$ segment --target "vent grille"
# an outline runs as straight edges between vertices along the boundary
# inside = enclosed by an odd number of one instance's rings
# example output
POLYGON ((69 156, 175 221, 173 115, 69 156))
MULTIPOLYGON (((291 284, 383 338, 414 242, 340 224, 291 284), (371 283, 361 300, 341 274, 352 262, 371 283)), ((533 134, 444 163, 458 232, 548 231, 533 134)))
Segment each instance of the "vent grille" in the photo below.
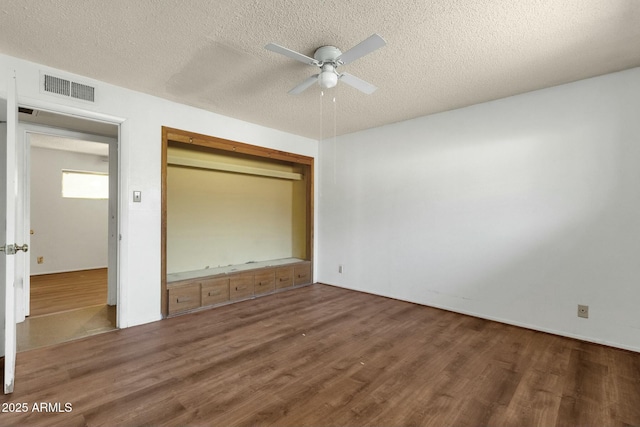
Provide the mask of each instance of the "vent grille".
POLYGON ((95 89, 94 87, 53 76, 44 74, 43 85, 43 91, 46 92, 73 98, 91 102, 95 102, 95 89))
POLYGON ((44 75, 44 91, 67 96, 71 95, 70 94, 70 81, 48 75, 44 75))
POLYGON ((71 82, 71 97, 87 101, 94 102, 95 88, 90 86, 74 82, 71 82))

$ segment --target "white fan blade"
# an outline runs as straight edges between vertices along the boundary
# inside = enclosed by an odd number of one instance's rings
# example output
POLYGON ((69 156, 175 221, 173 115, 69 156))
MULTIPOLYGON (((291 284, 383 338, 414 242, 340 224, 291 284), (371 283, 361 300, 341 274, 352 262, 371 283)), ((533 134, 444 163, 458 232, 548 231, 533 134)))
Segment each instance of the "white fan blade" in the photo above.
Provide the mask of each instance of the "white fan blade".
POLYGON ((273 43, 270 43, 265 46, 266 49, 271 51, 277 53, 281 54, 290 58, 304 63, 310 65, 318 65, 318 61, 314 59, 300 53, 281 46, 273 43))
POLYGON ((296 95, 299 94, 317 82, 317 81, 319 74, 315 74, 305 80, 300 84, 294 88, 289 91, 288 93, 292 95, 296 95))
POLYGON ((347 51, 343 53, 337 58, 338 62, 344 65, 354 61, 372 52, 381 47, 386 45, 385 40, 379 35, 374 33, 373 35, 358 44, 347 51))
POLYGON ((377 88, 377 87, 359 78, 347 73, 342 73, 339 78, 345 83, 357 89, 366 94, 372 94, 377 88))

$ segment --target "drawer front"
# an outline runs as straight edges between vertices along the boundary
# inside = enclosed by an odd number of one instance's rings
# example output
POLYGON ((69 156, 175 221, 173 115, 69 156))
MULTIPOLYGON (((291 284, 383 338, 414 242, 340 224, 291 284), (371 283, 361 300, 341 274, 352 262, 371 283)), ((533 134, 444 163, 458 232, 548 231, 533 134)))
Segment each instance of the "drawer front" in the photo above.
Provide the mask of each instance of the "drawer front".
POLYGON ((212 305, 230 300, 229 285, 229 278, 221 278, 219 279, 212 279, 203 281, 201 285, 201 302, 202 306, 212 305))
POLYGON ((200 299, 201 295, 200 286, 200 282, 190 285, 168 289, 169 301, 169 314, 173 314, 189 310, 200 307, 200 299))
POLYGON ((251 296, 254 292, 254 274, 239 274, 241 275, 234 276, 229 279, 230 281, 229 285, 230 291, 230 299, 232 300, 244 298, 251 296))
POLYGON ((275 276, 275 285, 277 289, 289 287, 293 285, 294 270, 293 267, 283 267, 276 269, 275 276))
POLYGON ((254 290, 255 294, 260 294, 272 291, 275 289, 275 270, 266 270, 266 271, 255 273, 254 290))
POLYGON ((306 264, 294 265, 294 285, 298 285, 307 284, 311 283, 311 263, 304 263, 306 264))

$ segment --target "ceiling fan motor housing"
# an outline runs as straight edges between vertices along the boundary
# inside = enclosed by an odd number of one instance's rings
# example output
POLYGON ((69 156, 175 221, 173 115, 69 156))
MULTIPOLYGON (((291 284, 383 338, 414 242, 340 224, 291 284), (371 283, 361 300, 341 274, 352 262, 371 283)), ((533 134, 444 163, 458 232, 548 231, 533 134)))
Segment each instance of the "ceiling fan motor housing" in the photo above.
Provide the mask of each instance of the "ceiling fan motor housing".
POLYGON ((315 51, 314 55, 314 59, 315 59, 322 63, 331 63, 336 64, 337 58, 343 53, 339 49, 333 46, 322 46, 315 51))

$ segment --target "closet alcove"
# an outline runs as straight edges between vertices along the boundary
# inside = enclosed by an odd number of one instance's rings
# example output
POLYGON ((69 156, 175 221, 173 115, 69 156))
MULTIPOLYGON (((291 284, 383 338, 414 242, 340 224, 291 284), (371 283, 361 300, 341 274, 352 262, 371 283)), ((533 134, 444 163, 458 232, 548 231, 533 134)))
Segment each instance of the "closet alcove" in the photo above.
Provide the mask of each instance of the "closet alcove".
POLYGON ((165 317, 227 304, 277 292, 312 283, 313 239, 313 158, 210 136, 164 127, 162 128, 162 312, 165 317))

